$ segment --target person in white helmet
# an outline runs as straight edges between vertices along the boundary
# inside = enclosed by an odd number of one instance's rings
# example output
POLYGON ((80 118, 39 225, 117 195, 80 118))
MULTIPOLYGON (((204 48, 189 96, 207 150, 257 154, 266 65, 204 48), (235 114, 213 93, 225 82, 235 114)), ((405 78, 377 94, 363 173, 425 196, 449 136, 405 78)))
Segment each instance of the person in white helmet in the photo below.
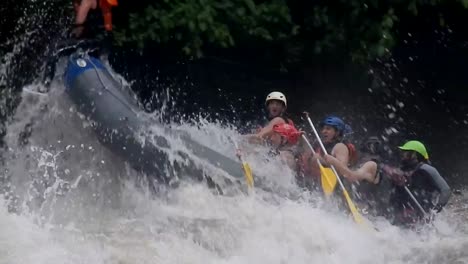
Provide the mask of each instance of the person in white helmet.
POLYGON ((287 118, 285 113, 287 108, 287 101, 286 97, 283 93, 275 91, 270 93, 266 98, 265 104, 267 108, 268 112, 268 117, 269 121, 266 126, 258 130, 256 134, 251 135, 249 138, 249 142, 254 143, 261 143, 266 137, 270 136, 273 132, 273 127, 276 125, 285 124, 289 124, 294 126, 294 123, 288 118, 287 118))

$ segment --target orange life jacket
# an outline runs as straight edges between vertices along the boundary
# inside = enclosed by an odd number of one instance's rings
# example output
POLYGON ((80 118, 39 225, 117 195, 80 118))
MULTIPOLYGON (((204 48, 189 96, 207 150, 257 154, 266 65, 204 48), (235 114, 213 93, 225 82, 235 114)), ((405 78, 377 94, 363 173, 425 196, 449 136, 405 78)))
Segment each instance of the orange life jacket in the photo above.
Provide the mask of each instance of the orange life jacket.
POLYGON ((118 5, 118 4, 117 0, 99 0, 99 6, 101 9, 104 21, 104 27, 106 31, 112 31, 112 15, 111 8, 118 5))

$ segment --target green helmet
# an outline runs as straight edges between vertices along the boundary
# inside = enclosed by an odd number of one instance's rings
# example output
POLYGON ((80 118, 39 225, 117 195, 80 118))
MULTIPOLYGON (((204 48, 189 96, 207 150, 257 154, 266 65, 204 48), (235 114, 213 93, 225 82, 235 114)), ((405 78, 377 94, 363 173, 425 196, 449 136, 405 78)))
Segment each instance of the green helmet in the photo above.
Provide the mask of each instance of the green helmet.
POLYGON ((429 156, 425 146, 419 141, 414 140, 406 142, 403 146, 399 146, 400 149, 404 150, 408 150, 415 151, 420 154, 427 160, 429 159, 429 156))

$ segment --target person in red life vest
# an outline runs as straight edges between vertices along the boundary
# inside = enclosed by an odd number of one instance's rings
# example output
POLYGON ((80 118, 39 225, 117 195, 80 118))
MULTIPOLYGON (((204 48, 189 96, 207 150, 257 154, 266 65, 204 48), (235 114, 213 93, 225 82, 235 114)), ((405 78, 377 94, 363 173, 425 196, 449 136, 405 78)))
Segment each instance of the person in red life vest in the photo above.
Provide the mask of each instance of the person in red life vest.
MULTIPOLYGON (((351 165, 354 165, 357 160, 357 152, 353 144, 345 141, 345 136, 351 133, 351 127, 345 123, 341 118, 334 116, 328 116, 321 122, 319 127, 322 141, 328 153, 334 157, 347 167, 351 165)), ((316 144, 314 148, 316 153, 313 156, 311 150, 306 148, 301 155, 301 169, 302 173, 305 178, 311 178, 317 180, 320 178, 320 170, 317 163, 317 159, 320 159, 320 161, 324 166, 328 166, 328 163, 324 160, 321 148, 316 144)))
POLYGON ((99 8, 101 11, 104 23, 104 29, 108 32, 112 31, 112 17, 111 8, 117 6, 118 4, 117 0, 73 0, 73 3, 75 11, 75 27, 72 31, 72 35, 78 38, 82 37, 84 29, 84 25, 88 18, 88 15, 91 10, 95 10, 99 8))
POLYGON ((271 135, 269 139, 272 148, 271 155, 279 155, 284 162, 293 170, 296 171, 297 166, 296 159, 295 148, 303 132, 299 131, 292 125, 283 123, 284 124, 277 124, 273 126, 271 135))
POLYGON ((266 98, 265 104, 267 108, 268 112, 268 120, 269 118, 268 124, 264 127, 258 129, 256 134, 251 135, 247 136, 250 143, 260 143, 268 137, 271 133, 274 125, 284 124, 288 124, 294 126, 294 123, 287 116, 286 118, 287 101, 286 97, 283 93, 275 91, 270 93, 266 98))

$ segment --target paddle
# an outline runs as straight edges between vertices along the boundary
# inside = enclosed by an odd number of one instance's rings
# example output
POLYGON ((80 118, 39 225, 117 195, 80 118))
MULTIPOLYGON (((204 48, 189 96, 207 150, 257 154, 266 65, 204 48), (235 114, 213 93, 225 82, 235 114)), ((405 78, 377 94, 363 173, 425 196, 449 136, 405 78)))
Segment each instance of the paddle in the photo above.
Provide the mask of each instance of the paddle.
POLYGON ((410 190, 409 190, 407 186, 404 186, 405 191, 406 191, 416 205, 423 215, 425 219, 428 219, 428 215, 416 198, 414 196, 410 190))
MULTIPOLYGON (((242 157, 239 152, 238 152, 237 156, 242 164, 246 181, 247 184, 249 188, 253 188, 254 183, 253 176, 251 170, 251 169, 248 163, 244 161, 242 157)), ((239 151, 238 145, 235 141, 234 144, 235 146, 237 151, 239 151)))
MULTIPOLYGON (((364 223, 363 219, 361 215, 352 201, 339 176, 334 167, 335 166, 331 166, 332 172, 333 170, 334 175, 340 186, 343 192, 343 194, 346 200, 354 219, 358 224, 364 223)), ((315 135, 321 147, 323 152, 326 154, 328 154, 321 140, 319 135, 314 126, 307 112, 304 112, 305 115, 309 123, 312 128, 315 135)))
MULTIPOLYGON (((323 167, 319 159, 317 159, 317 162, 319 166, 321 174, 321 182, 322 188, 326 196, 330 196, 333 192, 336 186, 337 181, 336 177, 333 173, 332 169, 323 167)), ((316 153, 308 140, 305 136, 306 135, 302 135, 302 137, 309 147, 314 155, 316 153)))

